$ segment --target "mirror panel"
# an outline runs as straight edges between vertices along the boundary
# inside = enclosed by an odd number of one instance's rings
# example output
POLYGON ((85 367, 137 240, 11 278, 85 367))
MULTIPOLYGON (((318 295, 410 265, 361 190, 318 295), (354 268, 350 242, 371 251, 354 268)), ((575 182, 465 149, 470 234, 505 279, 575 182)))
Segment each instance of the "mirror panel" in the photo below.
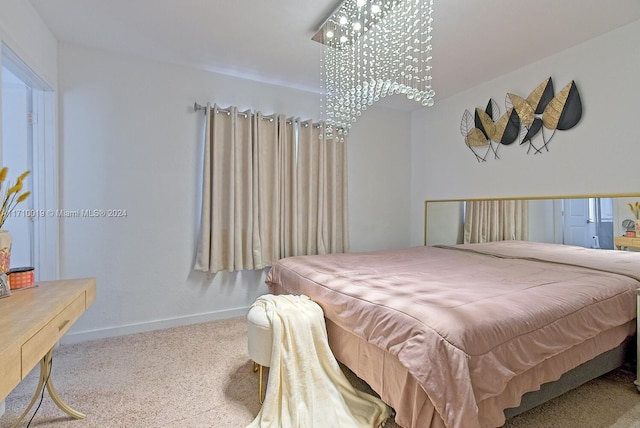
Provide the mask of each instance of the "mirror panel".
MULTIPOLYGON (((628 205, 640 200, 640 194, 605 194, 531 198, 529 202, 529 240, 538 242, 565 243, 590 247, 613 248, 613 236, 624 236, 626 230, 622 225, 623 220, 635 218, 628 205), (589 211, 585 220, 587 238, 578 243, 573 242, 565 216, 574 207, 583 207, 589 211), (596 202, 594 198, 600 198, 601 202, 596 209, 596 202), (593 221, 597 217, 601 221, 593 221)), ((425 245, 443 244, 448 245, 463 243, 464 237, 464 200, 425 200, 424 239, 425 245)), ((498 198, 489 200, 522 199, 525 198, 498 198)))

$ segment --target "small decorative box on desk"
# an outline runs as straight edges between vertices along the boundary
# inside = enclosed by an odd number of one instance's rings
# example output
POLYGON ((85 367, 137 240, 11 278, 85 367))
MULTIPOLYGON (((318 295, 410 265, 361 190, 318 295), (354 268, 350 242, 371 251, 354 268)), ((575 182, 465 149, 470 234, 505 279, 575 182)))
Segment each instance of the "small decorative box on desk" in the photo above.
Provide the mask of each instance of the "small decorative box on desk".
POLYGON ((16 290, 30 287, 34 286, 34 267, 20 267, 18 268, 13 268, 9 269, 8 274, 9 285, 11 290, 16 290))

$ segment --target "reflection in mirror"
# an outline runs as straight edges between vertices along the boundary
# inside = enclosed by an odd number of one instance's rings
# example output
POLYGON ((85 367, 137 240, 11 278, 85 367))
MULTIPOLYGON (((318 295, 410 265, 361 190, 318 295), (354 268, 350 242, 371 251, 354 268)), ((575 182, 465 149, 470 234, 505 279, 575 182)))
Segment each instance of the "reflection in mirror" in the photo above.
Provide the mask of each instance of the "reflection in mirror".
MULTIPOLYGON (((640 200, 640 194, 627 194, 623 195, 604 195, 530 199, 528 206, 529 212, 528 237, 530 241, 576 245, 590 248, 613 249, 617 247, 614 238, 629 235, 635 228, 623 226, 623 221, 628 220, 635 221, 635 216, 628 206, 640 200)), ((427 200, 425 204, 425 245, 443 244, 447 245, 464 243, 465 200, 427 200)), ((627 226, 633 222, 625 222, 627 226)))

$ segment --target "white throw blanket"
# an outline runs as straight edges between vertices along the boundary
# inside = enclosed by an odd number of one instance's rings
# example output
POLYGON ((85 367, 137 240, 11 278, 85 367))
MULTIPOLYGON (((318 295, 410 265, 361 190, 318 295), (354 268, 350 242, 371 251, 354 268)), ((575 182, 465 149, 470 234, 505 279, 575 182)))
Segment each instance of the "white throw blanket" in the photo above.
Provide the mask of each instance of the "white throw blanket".
POLYGON ((323 312, 319 305, 303 295, 263 295, 252 305, 264 308, 272 327, 273 343, 268 384, 263 405, 256 418, 247 428, 322 428, 326 427, 337 428, 380 427, 390 415, 390 408, 378 398, 355 389, 345 376, 329 348, 323 312))

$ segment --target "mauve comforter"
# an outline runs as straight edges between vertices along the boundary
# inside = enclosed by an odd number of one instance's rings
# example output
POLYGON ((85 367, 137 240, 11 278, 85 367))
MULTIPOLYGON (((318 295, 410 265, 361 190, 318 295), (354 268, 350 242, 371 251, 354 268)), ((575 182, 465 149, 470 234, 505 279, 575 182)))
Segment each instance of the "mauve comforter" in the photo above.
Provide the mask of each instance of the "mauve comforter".
MULTIPOLYGON (((494 243, 461 245, 453 247, 418 247, 399 250, 285 258, 274 264, 265 281, 272 291, 307 295, 320 304, 327 318, 370 343, 396 356, 423 388, 447 427, 494 427, 504 424, 504 408, 518 406, 521 394, 532 389, 530 384, 521 387, 511 380, 550 358, 575 348, 584 351, 579 345, 609 330, 619 332, 612 347, 611 340, 596 340, 588 346, 601 346, 592 352, 602 353, 619 344, 630 331, 621 328, 635 318, 635 291, 640 285, 640 253, 587 249, 576 247, 515 241, 503 241, 494 243)), ((593 357, 585 354, 583 359, 574 355, 562 370, 548 369, 539 383, 557 379, 561 373, 593 357)))

